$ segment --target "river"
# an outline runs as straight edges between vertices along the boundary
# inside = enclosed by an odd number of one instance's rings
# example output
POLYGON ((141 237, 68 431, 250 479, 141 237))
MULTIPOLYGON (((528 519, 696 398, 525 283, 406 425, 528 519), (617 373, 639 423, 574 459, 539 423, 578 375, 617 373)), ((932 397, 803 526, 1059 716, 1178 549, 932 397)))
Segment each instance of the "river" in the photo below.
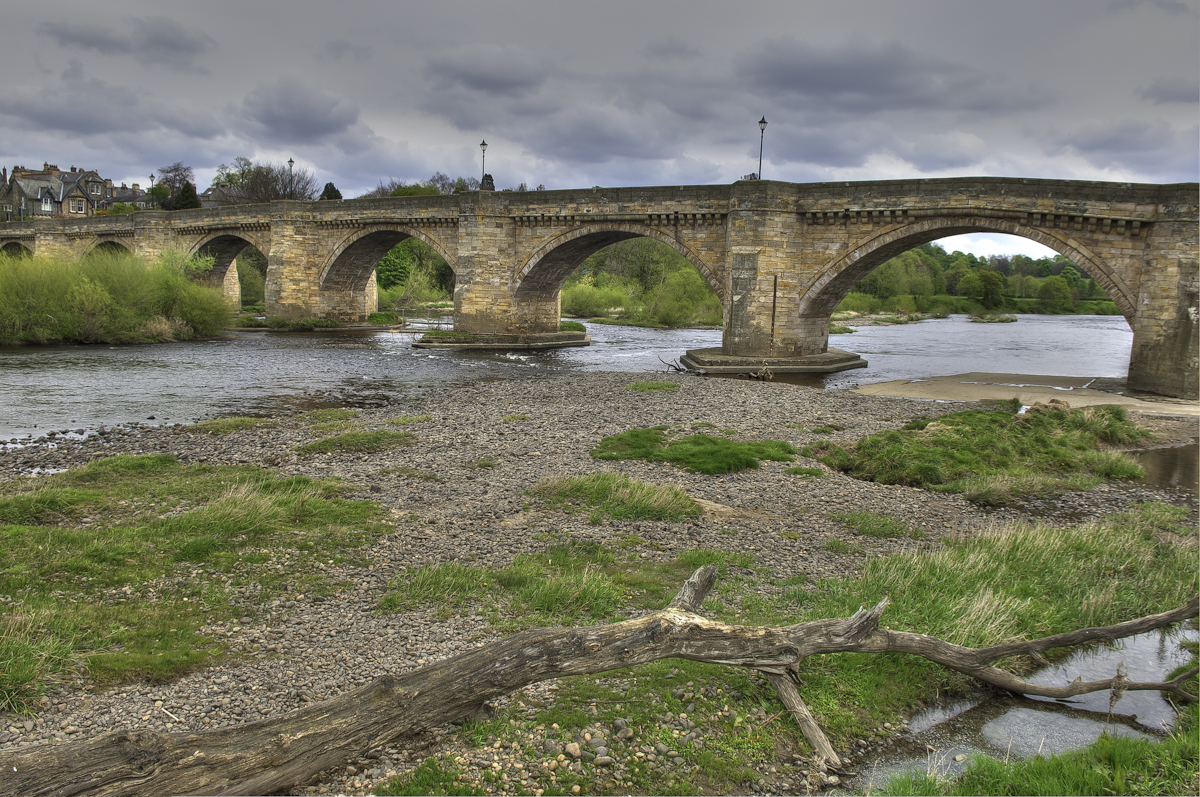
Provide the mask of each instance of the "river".
MULTIPOLYGON (((366 331, 303 333, 239 332, 224 340, 135 346, 0 347, 0 440, 41 435, 49 430, 87 429, 133 422, 183 423, 214 416, 267 414, 344 403, 374 403, 419 394, 449 381, 535 377, 581 370, 662 372, 687 349, 720 346, 721 330, 660 330, 589 324, 593 345, 538 353, 457 352, 412 349, 413 333, 366 331)), ((979 371, 1070 376, 1122 377, 1126 372, 1133 333, 1121 316, 1025 316, 1010 324, 977 324, 961 316, 896 326, 863 327, 853 334, 832 336, 831 345, 860 353, 870 362, 867 369, 796 379, 800 383, 837 390, 872 382, 979 371)))

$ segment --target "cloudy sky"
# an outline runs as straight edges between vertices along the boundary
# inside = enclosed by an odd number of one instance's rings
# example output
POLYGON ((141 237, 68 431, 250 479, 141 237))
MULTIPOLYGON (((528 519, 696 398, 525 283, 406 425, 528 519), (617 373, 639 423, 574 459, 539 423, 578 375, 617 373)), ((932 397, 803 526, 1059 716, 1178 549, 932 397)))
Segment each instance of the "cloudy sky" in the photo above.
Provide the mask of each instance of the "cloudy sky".
POLYGON ((177 160, 193 167, 202 190, 220 165, 238 157, 303 164, 351 198, 390 178, 421 180, 440 170, 454 177, 481 174, 479 141, 488 140, 487 168, 500 188, 728 183, 758 168, 760 116, 769 120, 763 143, 763 177, 791 182, 984 175, 1148 182, 1196 182, 1200 168, 1200 0, 786 0, 782 2, 528 2, 330 2, 254 0, 175 3, 108 0, 103 3, 25 3, 6 6, 0 94, 0 164, 38 166, 44 161, 90 168, 119 182, 148 184, 148 174, 177 160))

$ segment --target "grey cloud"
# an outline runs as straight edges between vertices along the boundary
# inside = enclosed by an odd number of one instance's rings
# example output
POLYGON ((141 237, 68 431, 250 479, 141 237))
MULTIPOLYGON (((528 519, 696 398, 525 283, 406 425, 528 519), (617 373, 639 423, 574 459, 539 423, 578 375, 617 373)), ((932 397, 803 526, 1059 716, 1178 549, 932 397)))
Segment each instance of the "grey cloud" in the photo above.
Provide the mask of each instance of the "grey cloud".
POLYGON ((1197 104, 1200 100, 1200 81, 1177 77, 1157 78, 1147 87, 1138 92, 1139 96, 1156 104, 1180 103, 1185 104, 1197 104))
POLYGON ((1147 6, 1172 14, 1185 14, 1194 13, 1193 9, 1189 8, 1187 4, 1176 0, 1110 0, 1109 9, 1115 11, 1126 11, 1147 6))
POLYGON ((669 60, 690 60, 702 57, 704 54, 702 50, 676 36, 668 36, 648 44, 644 50, 644 56, 652 61, 669 60))
POLYGON ((438 89, 458 87, 495 97, 522 97, 535 92, 541 87, 550 71, 550 66, 545 60, 520 47, 489 44, 475 47, 464 47, 431 56, 427 59, 426 72, 438 89))
POLYGON ((1185 129, 1174 128, 1165 120, 1132 120, 1121 122, 1090 122, 1070 132, 1047 137, 1056 142, 1050 154, 1076 153, 1100 169, 1123 168, 1151 176, 1155 179, 1177 180, 1180 174, 1191 175, 1190 179, 1194 180, 1200 167, 1200 156, 1196 145, 1199 128, 1194 125, 1185 129))
POLYGON ((130 88, 112 86, 98 79, 86 76, 81 62, 77 59, 71 59, 62 74, 60 84, 33 91, 26 89, 0 93, 0 111, 23 129, 66 131, 78 131, 82 126, 91 132, 134 131, 145 125, 138 97, 130 88))
POLYGON ((52 39, 60 46, 66 48, 78 48, 95 51, 108 55, 128 54, 131 48, 131 41, 128 35, 120 34, 107 27, 82 24, 64 23, 53 24, 42 22, 37 25, 36 30, 38 34, 52 39))
POLYGON ((150 17, 143 19, 132 19, 130 33, 120 33, 106 26, 66 23, 38 23, 37 32, 67 49, 75 48, 94 51, 106 55, 130 55, 141 65, 149 67, 165 67, 174 71, 203 73, 208 72, 195 60, 216 48, 217 41, 203 32, 190 30, 174 20, 163 17, 150 17))
POLYGON ((292 144, 319 141, 346 131, 359 120, 359 108, 353 103, 316 89, 291 77, 284 77, 272 84, 261 84, 246 95, 241 105, 241 114, 255 133, 292 144))
POLYGON ((333 60, 340 61, 347 58, 359 63, 365 63, 370 61, 374 55, 375 49, 371 46, 342 39, 328 41, 324 50, 323 57, 333 60))
POLYGON ((1032 107, 1045 101, 1040 90, 1001 87, 975 67, 930 56, 895 42, 874 46, 860 42, 839 48, 821 47, 789 38, 774 38, 739 56, 734 63, 746 89, 777 100, 798 98, 828 110, 858 113, 886 110, 920 111, 925 110, 1012 110, 1032 107))

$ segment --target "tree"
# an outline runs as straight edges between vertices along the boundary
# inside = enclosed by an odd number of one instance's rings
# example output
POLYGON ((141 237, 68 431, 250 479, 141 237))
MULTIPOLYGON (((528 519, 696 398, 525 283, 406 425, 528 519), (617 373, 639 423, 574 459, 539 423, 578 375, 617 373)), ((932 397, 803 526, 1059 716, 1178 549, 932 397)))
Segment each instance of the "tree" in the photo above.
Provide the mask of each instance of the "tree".
POLYGON ((984 269, 977 274, 982 286, 982 295, 981 302, 986 309, 993 309, 1002 305, 1004 301, 1003 294, 1006 286, 1004 277, 995 271, 984 269))
POLYGON ((185 181, 174 198, 171 203, 171 210, 199 209, 203 206, 197 194, 195 185, 191 182, 185 181))
POLYGON ((243 156, 239 156, 234 159, 233 166, 228 166, 223 163, 219 166, 212 185, 224 184, 234 188, 243 188, 254 166, 251 160, 243 156))
POLYGON ((314 200, 317 196, 317 179, 306 167, 300 166, 289 167, 285 162, 278 164, 255 164, 247 174, 241 188, 250 202, 260 203, 278 200, 314 200))
POLYGON ((170 209, 171 205, 171 197, 169 189, 165 186, 160 184, 152 187, 147 193, 147 197, 150 201, 150 205, 159 207, 163 209, 170 209))
POLYGON ((406 186, 398 186, 388 195, 392 197, 420 196, 431 195, 438 195, 442 192, 436 186, 417 184, 406 186))
POLYGON ((1061 313, 1071 313, 1074 309, 1074 301, 1067 281, 1062 276, 1050 276, 1045 279, 1038 291, 1036 306, 1037 312, 1054 314, 1061 313))
POLYGON ((982 301, 985 292, 984 285, 979 273, 973 272, 968 272, 957 282, 957 294, 968 297, 978 301, 982 301))
POLYGON ((327 182, 319 198, 321 200, 342 200, 343 198, 341 192, 336 188, 332 182, 327 182))
POLYGON ((192 183, 194 188, 194 177, 192 168, 184 165, 181 160, 170 165, 159 169, 158 186, 166 186, 169 198, 173 199, 185 183, 192 183))

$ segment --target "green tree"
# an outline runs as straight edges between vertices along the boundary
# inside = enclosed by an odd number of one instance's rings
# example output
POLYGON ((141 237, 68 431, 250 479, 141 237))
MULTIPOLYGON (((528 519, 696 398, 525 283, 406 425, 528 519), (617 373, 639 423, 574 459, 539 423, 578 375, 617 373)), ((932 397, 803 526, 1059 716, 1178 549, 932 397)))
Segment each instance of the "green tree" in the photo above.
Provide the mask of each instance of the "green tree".
POLYGON ((157 207, 165 209, 170 209, 170 191, 165 185, 156 185, 147 191, 147 196, 150 207, 157 207))
POLYGON ((1040 258, 1036 263, 1034 275, 1040 278, 1046 278, 1052 276, 1054 271, 1054 262, 1047 258, 1040 258))
POLYGON ((332 182, 327 182, 318 200, 342 200, 343 197, 340 191, 336 188, 332 182))
POLYGON ((1006 286, 1004 277, 998 273, 989 269, 985 269, 978 272, 978 278, 981 282, 982 290, 981 302, 985 308, 992 309, 1002 306, 1004 301, 1003 294, 1006 286))
POLYGON ((982 302, 985 292, 984 284, 979 273, 973 272, 969 272, 960 279, 957 284, 957 294, 982 302))
POLYGON ((1035 306, 1038 312, 1054 314, 1061 313, 1071 313, 1074 309, 1074 301, 1067 281, 1062 276, 1050 276, 1045 279, 1039 289, 1035 306))
POLYGON ((190 182, 184 182, 176 195, 171 202, 171 210, 197 209, 203 207, 197 194, 195 185, 190 182))
POLYGON ((410 186, 400 186, 391 191, 390 196, 394 197, 438 195, 442 192, 436 186, 415 184, 410 186))

